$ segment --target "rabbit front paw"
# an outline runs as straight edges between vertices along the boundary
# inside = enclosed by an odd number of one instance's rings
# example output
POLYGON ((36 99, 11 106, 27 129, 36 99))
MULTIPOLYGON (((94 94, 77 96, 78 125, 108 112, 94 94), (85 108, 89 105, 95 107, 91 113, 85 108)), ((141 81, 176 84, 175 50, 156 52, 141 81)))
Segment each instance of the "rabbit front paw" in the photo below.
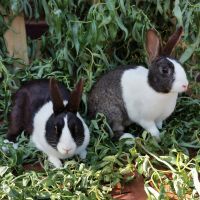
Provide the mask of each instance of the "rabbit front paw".
POLYGON ((79 155, 81 159, 85 159, 87 155, 87 151, 85 150, 84 150, 80 152, 79 155))
POLYGON ((128 145, 133 145, 134 144, 134 140, 132 139, 136 138, 131 134, 129 133, 125 133, 118 139, 121 140, 126 139, 125 144, 128 145))
POLYGON ((154 127, 152 127, 152 129, 146 131, 149 131, 152 136, 155 137, 158 142, 160 141, 160 133, 158 129, 154 127))
POLYGON ((2 146, 2 150, 5 152, 8 152, 9 148, 5 145, 10 144, 11 144, 15 150, 18 149, 18 143, 15 143, 10 141, 6 139, 2 142, 4 142, 5 146, 2 146))
POLYGON ((49 156, 48 159, 56 168, 58 168, 62 167, 62 163, 59 158, 53 156, 49 156))
POLYGON ((129 133, 124 133, 120 138, 120 140, 126 138, 131 138, 131 139, 135 137, 131 134, 129 133))
POLYGON ((161 120, 159 120, 155 122, 158 129, 162 129, 163 121, 161 120))
POLYGON ((149 132, 150 132, 151 135, 155 137, 158 142, 160 141, 160 133, 157 127, 156 126, 155 122, 143 121, 141 124, 142 127, 149 132))

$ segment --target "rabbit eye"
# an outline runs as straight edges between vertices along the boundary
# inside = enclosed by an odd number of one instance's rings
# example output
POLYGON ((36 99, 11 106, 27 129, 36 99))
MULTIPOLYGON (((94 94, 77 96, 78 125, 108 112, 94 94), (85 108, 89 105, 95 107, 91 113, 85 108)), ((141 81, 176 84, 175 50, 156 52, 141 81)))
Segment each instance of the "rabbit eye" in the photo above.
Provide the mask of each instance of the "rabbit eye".
POLYGON ((57 134, 61 134, 62 130, 64 126, 64 120, 58 120, 54 125, 55 133, 57 134))
POLYGON ((58 129, 56 125, 55 124, 55 128, 54 126, 56 134, 58 134, 58 129))
POLYGON ((169 70, 167 68, 163 68, 162 71, 164 74, 168 74, 169 70))
POLYGON ((160 73, 164 75, 170 75, 170 69, 167 67, 161 67, 160 69, 160 73))

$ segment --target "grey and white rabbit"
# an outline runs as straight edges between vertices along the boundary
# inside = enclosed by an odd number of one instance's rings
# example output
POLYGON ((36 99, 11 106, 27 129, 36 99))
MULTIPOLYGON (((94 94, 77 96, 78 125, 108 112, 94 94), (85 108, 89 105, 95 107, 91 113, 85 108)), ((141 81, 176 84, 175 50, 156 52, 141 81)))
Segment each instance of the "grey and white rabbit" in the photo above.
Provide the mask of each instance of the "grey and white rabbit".
POLYGON ((134 122, 140 125, 159 140, 160 138, 160 134, 159 129, 161 129, 164 120, 171 115, 175 108, 178 94, 187 90, 188 82, 185 71, 180 63, 176 59, 169 57, 172 51, 180 39, 183 32, 183 28, 179 27, 176 32, 173 33, 167 42, 164 48, 161 47, 161 42, 159 37, 154 29, 147 30, 146 41, 146 47, 148 55, 149 69, 142 66, 122 66, 115 69, 102 76, 93 87, 89 95, 89 116, 94 117, 98 112, 102 113, 106 116, 111 127, 114 133, 114 139, 117 139, 127 137, 133 137, 129 133, 124 134, 124 128, 134 122))
POLYGON ((10 122, 6 138, 10 141, 16 142, 16 138, 23 130, 27 133, 30 134, 33 142, 37 148, 47 154, 50 162, 56 167, 61 167, 62 165, 61 159, 69 158, 76 154, 80 155, 80 157, 84 159, 87 153, 86 148, 89 142, 90 137, 88 128, 84 121, 78 112, 78 110, 81 99, 83 88, 83 82, 81 79, 75 88, 71 93, 63 84, 62 84, 53 79, 48 80, 46 79, 42 79, 36 80, 29 81, 20 88, 16 93, 14 97, 12 110, 10 116, 10 122))

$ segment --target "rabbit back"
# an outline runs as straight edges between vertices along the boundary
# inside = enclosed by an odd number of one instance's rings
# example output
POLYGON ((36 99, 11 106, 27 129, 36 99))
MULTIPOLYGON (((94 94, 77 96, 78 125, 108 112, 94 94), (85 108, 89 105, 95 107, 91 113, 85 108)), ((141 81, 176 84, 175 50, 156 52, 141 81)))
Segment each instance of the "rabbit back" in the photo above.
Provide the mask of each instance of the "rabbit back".
MULTIPOLYGON (((32 133, 33 129, 33 120, 35 115, 40 108, 46 103, 51 100, 50 99, 49 84, 49 80, 45 79, 40 79, 42 80, 35 80, 29 81, 23 84, 23 86, 13 95, 12 100, 12 110, 9 116, 9 126, 8 131, 6 137, 8 140, 13 141, 15 142, 18 135, 23 131, 25 131, 25 135, 26 134, 30 135, 32 133)), ((63 84, 59 83, 58 83, 60 91, 63 97, 66 101, 69 97, 69 93, 71 93, 65 88, 63 84)))
POLYGON ((103 113, 107 118, 108 122, 112 125, 112 129, 113 131, 118 130, 122 130, 123 132, 123 126, 121 126, 121 124, 125 125, 125 126, 130 124, 131 123, 127 114, 127 112, 125 108, 123 99, 122 95, 121 78, 124 72, 129 69, 135 69, 135 66, 119 66, 119 67, 115 69, 110 71, 99 79, 93 87, 89 95, 89 101, 88 99, 89 107, 88 105, 89 112, 89 116, 91 117, 95 117, 96 113, 103 113))

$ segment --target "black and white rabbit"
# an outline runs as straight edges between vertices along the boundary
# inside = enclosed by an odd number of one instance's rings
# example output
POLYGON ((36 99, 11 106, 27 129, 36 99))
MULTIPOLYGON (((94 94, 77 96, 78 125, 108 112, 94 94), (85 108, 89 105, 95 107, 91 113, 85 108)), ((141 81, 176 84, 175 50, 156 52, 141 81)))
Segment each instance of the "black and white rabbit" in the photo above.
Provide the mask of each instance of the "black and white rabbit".
POLYGON ((87 153, 86 148, 90 140, 89 129, 79 114, 78 109, 81 99, 83 88, 83 82, 81 79, 75 88, 71 93, 65 86, 54 79, 46 80, 48 79, 41 79, 39 80, 32 80, 23 85, 16 93, 13 102, 13 107, 10 116, 10 122, 6 138, 10 141, 16 142, 16 138, 23 130, 28 134, 30 134, 33 142, 37 148, 47 154, 50 162, 56 167, 61 167, 62 165, 60 159, 65 159, 77 154, 83 159, 85 158, 87 153))
POLYGON ((161 44, 160 39, 155 30, 151 29, 147 31, 146 40, 146 45, 148 56, 148 60, 150 64, 148 69, 142 66, 122 66, 115 69, 102 76, 93 87, 89 95, 89 104, 88 102, 89 116, 94 117, 97 112, 105 114, 114 133, 114 139, 117 139, 127 137, 134 137, 128 133, 124 135, 124 128, 134 122, 140 125, 159 140, 160 136, 159 128, 161 130, 163 121, 174 111, 177 99, 179 93, 186 91, 188 86, 188 82, 185 71, 181 65, 176 59, 169 57, 173 49, 180 39, 183 31, 183 27, 179 27, 176 32, 174 32, 167 42, 164 48, 161 48, 161 44))

